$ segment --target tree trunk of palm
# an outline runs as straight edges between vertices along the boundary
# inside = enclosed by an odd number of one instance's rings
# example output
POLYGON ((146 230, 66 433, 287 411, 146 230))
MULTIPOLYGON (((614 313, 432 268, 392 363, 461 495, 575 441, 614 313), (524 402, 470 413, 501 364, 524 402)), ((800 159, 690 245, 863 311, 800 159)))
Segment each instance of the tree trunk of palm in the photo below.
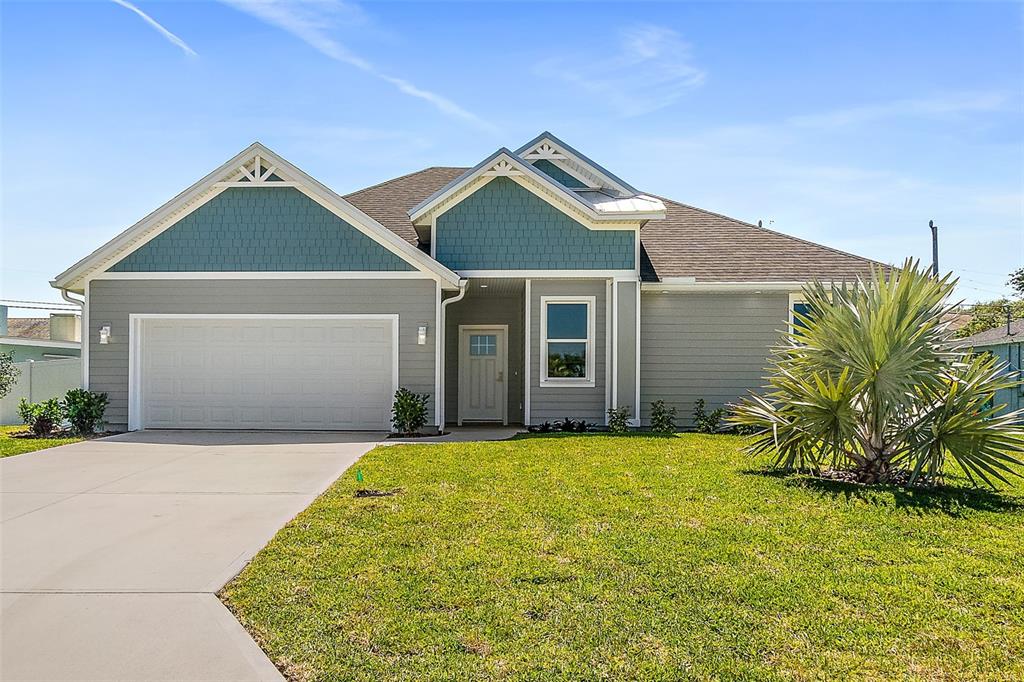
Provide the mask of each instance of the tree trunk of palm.
POLYGON ((892 473, 889 458, 884 450, 878 451, 865 452, 865 462, 856 468, 855 472, 858 482, 868 484, 884 483, 889 481, 892 473))

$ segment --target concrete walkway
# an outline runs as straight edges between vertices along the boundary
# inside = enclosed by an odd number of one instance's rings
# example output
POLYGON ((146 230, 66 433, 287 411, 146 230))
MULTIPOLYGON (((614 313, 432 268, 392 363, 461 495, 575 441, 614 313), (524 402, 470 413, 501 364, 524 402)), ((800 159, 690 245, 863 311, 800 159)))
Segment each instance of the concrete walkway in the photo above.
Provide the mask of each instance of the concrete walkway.
POLYGON ((0 680, 280 680, 280 674, 214 594, 282 527, 363 454, 377 444, 384 434, 197 432, 141 432, 0 459, 0 680))

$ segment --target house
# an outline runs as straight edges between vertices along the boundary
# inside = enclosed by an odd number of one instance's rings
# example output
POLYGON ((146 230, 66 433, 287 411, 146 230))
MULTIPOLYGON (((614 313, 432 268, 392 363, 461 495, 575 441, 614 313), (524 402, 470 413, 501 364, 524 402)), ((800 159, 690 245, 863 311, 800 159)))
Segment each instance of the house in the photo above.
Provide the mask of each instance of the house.
POLYGON ((567 416, 604 424, 609 406, 628 406, 634 425, 647 419, 649 402, 664 398, 686 417, 699 397, 715 408, 760 385, 768 353, 806 281, 867 277, 876 262, 643 192, 547 132, 513 151, 502 147, 472 168, 432 167, 341 196, 257 142, 61 274, 51 284, 85 306, 84 383, 109 395, 108 423, 127 428, 387 429, 393 393, 400 386, 429 396, 430 424, 482 421, 534 424, 567 416))
MULTIPOLYGON (((1019 379, 1022 366, 1022 345, 1024 345, 1024 320, 1017 320, 956 340, 956 345, 960 348, 968 348, 978 352, 986 352, 996 356, 999 361, 1006 364, 1006 372, 1019 379)), ((994 401, 995 405, 1005 405, 1003 412, 1015 411, 1024 408, 1024 385, 995 392, 994 401)))
POLYGON ((11 353, 15 362, 32 361, 36 362, 48 360, 76 358, 81 354, 80 334, 81 330, 81 320, 79 315, 64 313, 51 313, 49 318, 9 318, 9 306, 0 304, 0 353, 11 353))

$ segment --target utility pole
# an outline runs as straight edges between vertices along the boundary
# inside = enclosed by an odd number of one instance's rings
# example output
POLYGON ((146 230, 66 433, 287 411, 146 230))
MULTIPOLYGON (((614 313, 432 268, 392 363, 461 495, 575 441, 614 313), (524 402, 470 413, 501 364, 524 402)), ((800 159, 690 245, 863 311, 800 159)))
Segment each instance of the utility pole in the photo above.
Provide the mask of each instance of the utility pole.
POLYGON ((939 276, 938 255, 938 227, 934 222, 934 220, 929 220, 929 226, 932 236, 932 253, 933 257, 932 270, 934 276, 937 280, 939 276))

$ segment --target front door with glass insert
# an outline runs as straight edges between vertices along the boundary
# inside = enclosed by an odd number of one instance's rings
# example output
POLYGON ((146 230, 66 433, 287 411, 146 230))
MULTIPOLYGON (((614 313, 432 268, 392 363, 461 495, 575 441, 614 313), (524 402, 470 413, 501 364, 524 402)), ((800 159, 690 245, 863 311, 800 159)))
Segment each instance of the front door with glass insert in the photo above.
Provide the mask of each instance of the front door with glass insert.
POLYGON ((507 424, 506 402, 507 398, 506 380, 507 368, 507 328, 503 326, 460 326, 459 345, 459 385, 458 422, 471 421, 500 421, 507 424))

